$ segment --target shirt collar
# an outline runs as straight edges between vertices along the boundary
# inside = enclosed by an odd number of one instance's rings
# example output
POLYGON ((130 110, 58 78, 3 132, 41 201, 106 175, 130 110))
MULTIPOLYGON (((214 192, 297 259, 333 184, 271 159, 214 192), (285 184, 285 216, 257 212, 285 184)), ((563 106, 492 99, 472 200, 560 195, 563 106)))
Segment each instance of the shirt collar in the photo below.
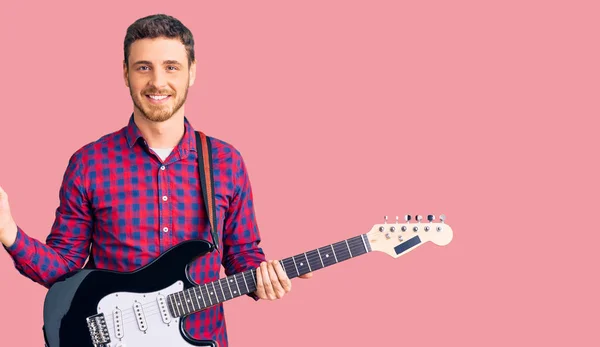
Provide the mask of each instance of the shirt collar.
MULTIPOLYGON (((194 132, 195 132, 193 128, 186 117, 184 117, 184 128, 185 126, 184 134, 182 138, 178 144, 173 150, 178 152, 181 158, 185 158, 192 152, 197 152, 196 143, 194 132)), ((144 139, 143 138, 142 134, 136 124, 135 125, 133 114, 130 117, 129 122, 125 130, 125 135, 129 148, 132 148, 137 142, 140 138, 144 139)))

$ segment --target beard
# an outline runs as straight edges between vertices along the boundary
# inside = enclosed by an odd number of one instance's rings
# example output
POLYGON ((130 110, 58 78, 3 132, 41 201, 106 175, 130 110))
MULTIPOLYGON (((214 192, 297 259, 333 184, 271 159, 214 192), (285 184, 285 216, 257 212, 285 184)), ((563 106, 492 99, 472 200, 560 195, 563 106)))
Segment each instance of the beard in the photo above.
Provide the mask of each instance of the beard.
POLYGON ((129 83, 130 94, 135 108, 137 108, 143 117, 153 122, 163 122, 171 118, 184 104, 187 98, 189 83, 189 79, 182 97, 174 90, 159 90, 152 87, 145 89, 138 94, 134 93, 131 88, 131 83, 129 83), (146 98, 146 94, 169 95, 174 100, 173 104, 170 100, 169 103, 164 105, 154 105, 148 102, 146 98))

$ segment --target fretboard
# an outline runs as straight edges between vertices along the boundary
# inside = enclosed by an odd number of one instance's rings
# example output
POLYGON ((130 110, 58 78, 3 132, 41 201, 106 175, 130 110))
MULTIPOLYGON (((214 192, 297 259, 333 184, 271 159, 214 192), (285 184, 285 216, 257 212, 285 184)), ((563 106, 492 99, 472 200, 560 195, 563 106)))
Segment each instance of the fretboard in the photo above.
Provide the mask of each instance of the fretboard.
MULTIPOLYGON (((252 269, 208 283, 168 295, 167 302, 173 317, 182 317, 234 298, 256 291, 256 270, 252 269)), ((284 259, 280 261, 285 272, 290 279, 312 272, 367 253, 371 250, 366 234, 365 234, 329 245, 284 259)))

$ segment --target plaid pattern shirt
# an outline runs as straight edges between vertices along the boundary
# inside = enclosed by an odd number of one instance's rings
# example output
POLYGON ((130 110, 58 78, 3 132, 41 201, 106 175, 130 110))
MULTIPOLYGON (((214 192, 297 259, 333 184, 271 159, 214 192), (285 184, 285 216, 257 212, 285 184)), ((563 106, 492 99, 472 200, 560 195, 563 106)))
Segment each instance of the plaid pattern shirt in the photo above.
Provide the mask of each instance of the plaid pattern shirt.
MULTIPOLYGON (((120 271, 132 271, 150 262, 166 250, 184 240, 197 239, 212 240, 201 192, 194 130, 186 118, 184 136, 164 162, 148 147, 131 116, 127 126, 81 148, 70 158, 59 194, 60 202, 52 228, 45 244, 30 237, 19 227, 16 242, 7 249, 19 271, 32 280, 48 287, 59 277, 68 272, 82 268, 89 254, 96 268, 120 271)), ((262 249, 258 246, 260 238, 255 218, 250 182, 240 153, 227 143, 211 137, 216 207, 222 252, 213 252, 194 261, 190 267, 191 278, 200 284, 218 279, 221 263, 227 275, 258 267, 265 258, 262 249)), ((216 340, 221 347, 227 346, 227 337, 222 304, 190 315, 186 321, 187 330, 194 338, 216 340)))

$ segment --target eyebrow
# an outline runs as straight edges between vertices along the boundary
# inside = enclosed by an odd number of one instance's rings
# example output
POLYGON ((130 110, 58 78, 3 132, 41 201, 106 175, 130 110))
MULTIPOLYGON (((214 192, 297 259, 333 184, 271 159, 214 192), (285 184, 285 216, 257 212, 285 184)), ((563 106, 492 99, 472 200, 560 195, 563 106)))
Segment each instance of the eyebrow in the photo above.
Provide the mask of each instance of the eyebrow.
MULTIPOLYGON (((161 64, 166 65, 182 65, 181 63, 175 60, 166 60, 161 64)), ((133 66, 138 65, 154 65, 149 61, 142 60, 134 63, 133 66)))

